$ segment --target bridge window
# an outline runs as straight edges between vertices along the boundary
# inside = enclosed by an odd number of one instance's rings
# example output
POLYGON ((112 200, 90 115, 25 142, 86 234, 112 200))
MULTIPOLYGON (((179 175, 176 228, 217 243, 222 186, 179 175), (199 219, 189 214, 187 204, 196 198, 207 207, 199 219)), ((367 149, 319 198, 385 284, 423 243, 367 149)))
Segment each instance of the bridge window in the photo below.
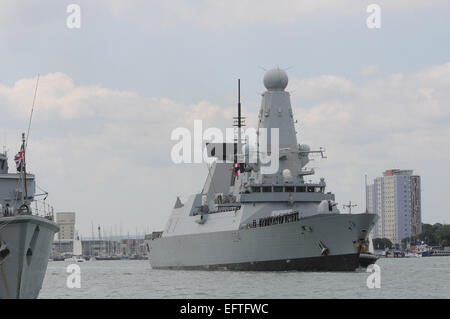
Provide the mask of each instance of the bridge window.
POLYGON ((255 192, 259 192, 257 193, 261 192, 261 187, 252 187, 252 191, 255 192))
POLYGON ((274 186, 274 192, 283 192, 283 187, 281 186, 274 186))
POLYGON ((307 192, 314 192, 314 187, 312 186, 308 186, 307 188, 307 192))
POLYGON ((306 192, 306 187, 302 186, 297 186, 296 188, 296 192, 306 192))
POLYGON ((292 186, 286 186, 285 188, 285 192, 294 192, 294 187, 292 186))
POLYGON ((262 188, 262 192, 272 192, 272 187, 270 186, 263 186, 262 188))

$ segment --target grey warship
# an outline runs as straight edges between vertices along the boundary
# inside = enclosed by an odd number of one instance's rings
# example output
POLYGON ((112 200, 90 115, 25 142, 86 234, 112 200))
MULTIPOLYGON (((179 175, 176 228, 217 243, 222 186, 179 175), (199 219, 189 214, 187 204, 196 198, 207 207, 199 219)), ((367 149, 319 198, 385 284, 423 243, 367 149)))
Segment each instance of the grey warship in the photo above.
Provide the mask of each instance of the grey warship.
MULTIPOLYGON (((241 137, 242 117, 239 97, 237 122, 238 132, 237 145, 234 149, 234 161, 219 162, 220 157, 226 158, 227 145, 216 145, 208 154, 218 158, 211 165, 202 193, 192 195, 184 204, 178 197, 164 230, 147 235, 145 239, 152 269, 217 270, 279 271, 295 270, 302 271, 352 271, 359 267, 359 255, 364 247, 368 235, 376 221, 376 214, 343 214, 338 210, 334 194, 325 191, 326 183, 322 177, 319 182, 306 181, 306 177, 316 174, 314 170, 306 167, 314 153, 324 156, 323 148, 315 151, 305 144, 298 144, 289 93, 285 91, 289 78, 284 70, 275 67, 264 74, 264 84, 267 90, 263 93, 258 122, 258 129, 279 129, 279 159, 278 170, 271 174, 264 174, 261 169, 262 164, 259 160, 254 164, 247 163, 242 156, 249 152, 248 142, 241 148, 241 137)), ((261 150, 258 140, 258 157, 261 150)))
POLYGON ((8 173, 8 158, 6 152, 0 154, 0 299, 33 299, 38 297, 46 271, 54 235, 60 229, 53 220, 53 210, 48 206, 37 202, 35 175, 26 173, 25 164, 24 136, 21 150, 15 159, 18 164, 18 173, 8 173))

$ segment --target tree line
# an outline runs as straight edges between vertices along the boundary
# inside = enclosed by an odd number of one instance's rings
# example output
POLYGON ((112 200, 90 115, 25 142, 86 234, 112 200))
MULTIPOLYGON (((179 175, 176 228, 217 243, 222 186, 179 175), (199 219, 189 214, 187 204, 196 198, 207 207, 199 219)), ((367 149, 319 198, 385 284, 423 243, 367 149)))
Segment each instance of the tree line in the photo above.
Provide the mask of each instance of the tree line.
MULTIPOLYGON (((417 245, 422 243, 422 240, 426 244, 430 246, 450 246, 450 225, 438 223, 432 224, 422 224, 422 231, 419 235, 415 236, 407 237, 401 240, 402 246, 406 247, 408 243, 412 245, 417 245)), ((387 238, 374 238, 373 243, 374 249, 378 249, 383 250, 386 248, 393 248, 394 244, 387 238)))

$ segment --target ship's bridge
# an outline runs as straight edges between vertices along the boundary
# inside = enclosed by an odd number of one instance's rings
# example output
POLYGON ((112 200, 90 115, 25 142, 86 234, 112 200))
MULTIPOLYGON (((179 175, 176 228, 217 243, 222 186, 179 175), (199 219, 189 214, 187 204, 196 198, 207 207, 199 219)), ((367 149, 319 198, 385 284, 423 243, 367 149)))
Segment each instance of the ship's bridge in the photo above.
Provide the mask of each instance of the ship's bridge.
POLYGON ((4 153, 0 153, 0 174, 7 174, 8 172, 8 159, 6 154, 4 153))
POLYGON ((304 184, 300 186, 288 185, 290 186, 284 185, 254 185, 250 187, 251 193, 295 193, 293 192, 302 193, 324 193, 325 187, 323 184, 304 184))

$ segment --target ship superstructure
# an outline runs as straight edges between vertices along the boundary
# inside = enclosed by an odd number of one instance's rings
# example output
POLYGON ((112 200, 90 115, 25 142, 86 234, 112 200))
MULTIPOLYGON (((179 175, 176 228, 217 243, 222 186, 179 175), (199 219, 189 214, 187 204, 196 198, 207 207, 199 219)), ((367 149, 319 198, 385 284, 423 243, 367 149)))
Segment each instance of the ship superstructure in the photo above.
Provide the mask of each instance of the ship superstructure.
POLYGON ((43 282, 54 237, 59 228, 53 220, 53 209, 44 202, 37 201, 35 178, 33 174, 26 173, 25 164, 24 136, 22 148, 18 155, 22 156, 17 173, 8 173, 8 159, 6 153, 0 153, 0 299, 7 298, 37 298, 43 282))
MULTIPOLYGON (((242 142, 239 132, 236 145, 209 144, 209 154, 218 158, 212 164, 202 192, 191 196, 184 204, 178 197, 164 231, 147 235, 146 240, 151 268, 164 269, 215 269, 248 270, 353 270, 358 267, 359 254, 376 219, 375 214, 341 214, 337 207, 334 194, 326 191, 326 184, 323 178, 316 182, 307 181, 307 177, 315 174, 314 170, 306 167, 312 154, 324 155, 323 149, 313 150, 306 144, 298 144, 289 93, 285 89, 288 83, 287 73, 277 68, 265 72, 264 83, 267 91, 263 93, 258 124, 258 132, 265 130, 267 138, 263 141, 259 132, 256 147, 242 142), (278 154, 275 172, 270 172, 262 160, 263 156, 278 154), (272 142, 272 133, 276 138, 276 131, 279 137, 278 144, 272 142), (256 161, 250 161, 253 149, 256 149, 256 161)), ((242 123, 239 104, 237 124, 240 133, 242 123)))

